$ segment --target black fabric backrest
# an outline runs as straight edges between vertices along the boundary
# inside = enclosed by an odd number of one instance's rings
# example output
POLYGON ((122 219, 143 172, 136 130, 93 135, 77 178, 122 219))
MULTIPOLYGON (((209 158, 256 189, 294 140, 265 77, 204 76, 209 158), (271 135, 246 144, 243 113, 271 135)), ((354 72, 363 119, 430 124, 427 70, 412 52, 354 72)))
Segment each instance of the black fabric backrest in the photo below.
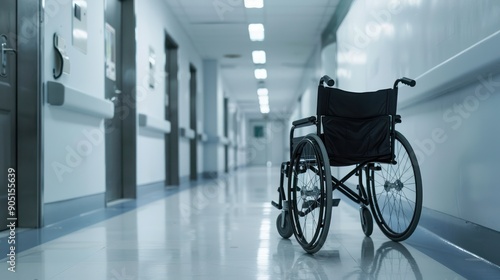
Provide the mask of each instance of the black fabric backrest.
POLYGON ((333 88, 319 86, 318 95, 317 114, 322 126, 321 136, 323 140, 332 166, 343 166, 357 164, 370 161, 379 162, 390 162, 392 158, 393 143, 390 132, 394 124, 394 117, 390 117, 396 115, 397 89, 385 89, 371 92, 355 93, 333 88))
POLYGON ((336 116, 340 117, 362 119, 385 115, 396 115, 397 89, 386 89, 370 92, 365 92, 361 93, 345 91, 340 89, 320 86, 319 85, 318 92, 317 115, 336 116))

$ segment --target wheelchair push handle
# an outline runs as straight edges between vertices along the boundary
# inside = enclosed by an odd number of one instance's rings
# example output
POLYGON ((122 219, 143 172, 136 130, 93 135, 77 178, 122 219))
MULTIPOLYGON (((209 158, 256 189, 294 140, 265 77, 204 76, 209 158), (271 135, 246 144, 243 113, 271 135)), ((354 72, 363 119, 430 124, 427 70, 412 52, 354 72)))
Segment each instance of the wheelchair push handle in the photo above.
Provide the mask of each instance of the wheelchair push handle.
POLYGON ((412 87, 414 87, 416 85, 416 81, 412 79, 405 77, 404 77, 400 79, 397 79, 394 85, 394 88, 396 88, 399 82, 401 82, 406 85, 412 87))
POLYGON ((323 83, 325 83, 329 86, 331 87, 334 86, 335 83, 333 79, 327 75, 325 75, 320 79, 319 83, 320 87, 323 83))

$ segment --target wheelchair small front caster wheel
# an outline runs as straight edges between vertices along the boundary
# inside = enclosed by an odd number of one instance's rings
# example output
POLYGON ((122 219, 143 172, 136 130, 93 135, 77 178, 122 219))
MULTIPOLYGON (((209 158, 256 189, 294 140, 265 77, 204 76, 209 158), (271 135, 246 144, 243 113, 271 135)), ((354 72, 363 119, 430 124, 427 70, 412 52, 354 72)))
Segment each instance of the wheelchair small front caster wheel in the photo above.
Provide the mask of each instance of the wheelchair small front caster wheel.
POLYGON ((278 232, 282 238, 288 239, 289 238, 293 235, 293 231, 289 215, 284 212, 280 213, 282 214, 279 214, 276 220, 276 225, 278 232), (282 219, 284 214, 284 222, 282 219))
POLYGON ((373 221, 372 216, 368 208, 364 206, 362 207, 360 207, 360 214, 361 226, 364 233, 367 237, 370 237, 373 231, 373 221))

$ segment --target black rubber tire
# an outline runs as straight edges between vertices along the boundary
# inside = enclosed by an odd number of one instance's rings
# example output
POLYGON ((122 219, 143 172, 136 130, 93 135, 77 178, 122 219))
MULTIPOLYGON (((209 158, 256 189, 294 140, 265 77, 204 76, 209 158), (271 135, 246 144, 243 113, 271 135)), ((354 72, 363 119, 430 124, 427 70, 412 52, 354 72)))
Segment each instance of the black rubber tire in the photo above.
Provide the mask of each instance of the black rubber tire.
POLYGON ((370 237, 373 232, 373 221, 372 216, 369 210, 366 206, 362 206, 364 207, 360 207, 360 214, 361 226, 364 233, 366 237, 370 237))
POLYGON ((330 166, 326 150, 320 138, 314 134, 309 134, 300 141, 296 146, 293 152, 288 177, 288 193, 292 226, 296 239, 305 251, 311 254, 315 253, 321 249, 327 237, 330 225, 332 206, 332 186, 330 166))
POLYGON ((281 237, 285 239, 286 239, 290 238, 293 234, 293 231, 291 222, 288 214, 285 214, 285 220, 283 228, 282 225, 282 215, 284 215, 283 211, 282 213, 279 214, 276 220, 276 224, 277 230, 281 237))
POLYGON ((402 241, 408 238, 413 233, 417 226, 420 218, 422 207, 422 183, 420 170, 416 156, 410 144, 402 134, 396 131, 395 143, 394 147, 396 164, 376 163, 374 164, 382 170, 368 170, 368 193, 370 205, 373 217, 381 230, 387 237, 394 241, 402 241))

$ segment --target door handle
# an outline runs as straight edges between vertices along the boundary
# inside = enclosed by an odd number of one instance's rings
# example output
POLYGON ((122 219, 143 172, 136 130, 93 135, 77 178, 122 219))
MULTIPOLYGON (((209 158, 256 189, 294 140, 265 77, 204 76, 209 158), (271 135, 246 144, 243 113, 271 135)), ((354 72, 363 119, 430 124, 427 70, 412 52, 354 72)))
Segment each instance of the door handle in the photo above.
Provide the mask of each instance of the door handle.
POLYGON ((4 42, 5 43, 1 43, 0 52, 1 68, 0 75, 2 76, 6 76, 7 74, 7 52, 11 52, 16 53, 16 50, 11 48, 7 48, 7 44, 4 42))

